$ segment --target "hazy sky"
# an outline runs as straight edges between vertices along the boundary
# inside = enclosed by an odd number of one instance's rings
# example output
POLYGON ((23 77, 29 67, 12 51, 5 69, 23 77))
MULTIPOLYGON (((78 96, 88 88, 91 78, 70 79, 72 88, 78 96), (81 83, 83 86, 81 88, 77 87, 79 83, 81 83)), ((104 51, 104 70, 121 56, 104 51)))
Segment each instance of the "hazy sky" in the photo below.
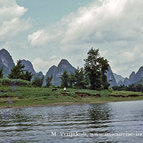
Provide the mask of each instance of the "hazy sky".
POLYGON ((133 71, 137 71, 141 65, 143 67, 143 11, 142 13, 143 5, 143 0, 0 0, 0 47, 8 50, 11 54, 15 62, 19 59, 26 59, 32 62, 36 71, 41 71, 46 73, 51 65, 57 65, 62 58, 68 59, 71 64, 76 67, 82 67, 84 63, 83 59, 85 59, 87 55, 87 51, 92 47, 96 49, 99 48, 101 55, 108 59, 113 71, 124 76, 128 76, 133 71))

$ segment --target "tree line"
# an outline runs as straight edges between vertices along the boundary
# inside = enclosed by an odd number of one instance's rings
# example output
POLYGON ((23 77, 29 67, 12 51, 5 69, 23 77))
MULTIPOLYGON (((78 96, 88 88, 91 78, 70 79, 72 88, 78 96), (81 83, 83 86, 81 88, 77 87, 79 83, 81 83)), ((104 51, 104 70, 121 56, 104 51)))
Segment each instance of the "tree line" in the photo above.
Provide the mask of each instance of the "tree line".
POLYGON ((112 87, 114 90, 121 91, 130 91, 139 92, 143 92, 143 85, 141 84, 132 84, 128 86, 126 86, 124 85, 112 87))
POLYGON ((91 48, 87 54, 87 58, 83 61, 85 61, 84 68, 76 69, 74 73, 72 73, 68 74, 66 70, 61 77, 61 86, 64 87, 72 87, 84 89, 82 88, 88 88, 94 90, 108 89, 109 85, 109 83, 107 81, 107 75, 106 75, 109 65, 107 59, 104 59, 104 57, 101 57, 99 53, 99 49, 95 50, 96 49, 91 48))
MULTIPOLYGON (((95 90, 106 89, 108 89, 109 85, 109 84, 107 81, 107 75, 106 75, 108 68, 109 65, 107 59, 104 59, 106 58, 100 56, 99 51, 99 49, 95 49, 91 48, 87 54, 87 58, 83 61, 85 61, 84 67, 82 68, 77 68, 74 73, 70 73, 70 74, 66 71, 65 70, 61 77, 61 87, 65 87, 76 88, 84 89, 87 88, 95 90)), ((19 60, 16 65, 12 67, 11 72, 8 76, 8 78, 13 79, 20 79, 24 80, 31 81, 32 85, 41 87, 43 83, 44 79, 44 76, 39 76, 41 75, 37 74, 32 75, 32 73, 26 70, 24 70, 25 65, 22 65, 21 60, 19 60)), ((53 76, 46 78, 46 87, 50 87, 52 84, 52 80, 53 76)), ((1 68, 0 71, 0 78, 4 77, 3 76, 3 68, 1 68)))

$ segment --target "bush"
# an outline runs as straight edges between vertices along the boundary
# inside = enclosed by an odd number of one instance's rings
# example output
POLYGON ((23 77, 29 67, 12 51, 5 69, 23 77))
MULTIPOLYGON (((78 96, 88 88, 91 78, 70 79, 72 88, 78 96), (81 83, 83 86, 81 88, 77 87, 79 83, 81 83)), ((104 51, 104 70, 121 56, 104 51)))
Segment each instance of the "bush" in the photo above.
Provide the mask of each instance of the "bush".
POLYGON ((18 79, 14 79, 2 78, 4 79, 0 79, 0 85, 3 86, 18 86, 31 87, 31 82, 24 80, 18 79))
POLYGON ((44 78, 44 76, 40 76, 39 74, 37 75, 35 75, 33 80, 32 81, 32 85, 36 87, 42 87, 43 82, 44 78))

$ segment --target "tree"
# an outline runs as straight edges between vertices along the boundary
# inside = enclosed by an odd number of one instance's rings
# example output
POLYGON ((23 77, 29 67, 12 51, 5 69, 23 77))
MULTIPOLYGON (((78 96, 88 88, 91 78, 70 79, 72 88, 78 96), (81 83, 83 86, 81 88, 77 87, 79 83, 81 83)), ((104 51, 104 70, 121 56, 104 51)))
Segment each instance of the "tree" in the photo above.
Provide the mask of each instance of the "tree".
POLYGON ((7 76, 11 79, 19 79, 31 81, 33 75, 32 74, 32 73, 26 70, 24 70, 24 67, 26 66, 22 65, 21 60, 18 60, 17 63, 17 65, 13 66, 11 70, 11 73, 7 76))
POLYGON ((69 80, 69 76, 67 72, 68 71, 64 71, 64 72, 61 77, 61 86, 64 87, 68 87, 69 80))
POLYGON ((26 70, 24 74, 24 80, 26 80, 31 81, 33 74, 30 72, 26 70))
POLYGON ((69 75, 69 86, 71 89, 74 85, 75 81, 75 77, 74 73, 71 72, 69 75))
POLYGON ((86 88, 86 87, 88 83, 86 79, 84 70, 83 68, 79 69, 78 67, 76 71, 75 69, 75 86, 76 88, 80 88, 81 89, 86 88))
POLYGON ((102 56, 100 59, 99 57, 99 62, 101 65, 101 73, 102 83, 103 89, 108 89, 109 85, 110 85, 107 81, 107 72, 109 65, 107 59, 104 59, 102 56))
POLYGON ((46 87, 50 87, 52 79, 53 79, 53 78, 52 74, 51 77, 47 77, 46 80, 46 87))
POLYGON ((3 78, 3 67, 1 67, 0 72, 0 78, 3 78))
POLYGON ((45 76, 41 76, 38 74, 36 75, 34 75, 34 79, 32 81, 32 85, 34 85, 36 87, 41 87, 43 83, 44 77, 45 76))
POLYGON ((18 60, 17 63, 17 65, 13 66, 11 70, 11 72, 8 76, 9 78, 14 79, 24 79, 24 73, 23 69, 25 66, 21 64, 21 60, 18 60))
POLYGON ((99 49, 95 50, 96 49, 91 48, 91 50, 89 50, 87 59, 85 59, 85 63, 84 67, 87 75, 89 79, 90 84, 90 88, 94 90, 97 89, 99 89, 107 87, 106 83, 107 81, 106 72, 108 69, 108 61, 102 57, 101 57, 99 53, 99 49))

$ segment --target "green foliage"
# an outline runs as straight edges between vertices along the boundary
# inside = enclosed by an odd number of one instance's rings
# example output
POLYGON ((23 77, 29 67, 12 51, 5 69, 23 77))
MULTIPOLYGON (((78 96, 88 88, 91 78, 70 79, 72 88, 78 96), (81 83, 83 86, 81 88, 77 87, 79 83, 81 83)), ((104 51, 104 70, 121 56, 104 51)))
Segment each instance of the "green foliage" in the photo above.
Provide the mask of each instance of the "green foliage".
POLYGON ((0 72, 0 78, 3 78, 3 67, 1 67, 0 72))
POLYGON ((126 91, 130 91, 139 92, 143 92, 143 85, 141 84, 132 84, 128 86, 124 86, 124 85, 112 87, 113 89, 119 91, 124 91, 122 90, 126 91))
POLYGON ((64 72, 61 77, 61 87, 68 87, 69 83, 68 85, 69 81, 69 76, 67 72, 68 71, 64 71, 64 72))
POLYGON ((0 85, 3 86, 18 86, 31 87, 31 83, 29 81, 18 79, 14 79, 2 78, 4 79, 0 79, 0 85))
POLYGON ((121 86, 117 86, 111 87, 114 89, 112 90, 123 91, 123 90, 126 91, 127 90, 127 86, 123 85, 119 85, 121 86))
POLYGON ((24 80, 31 81, 33 74, 30 72, 26 70, 24 74, 24 80))
POLYGON ((89 79, 90 84, 90 88, 94 90, 96 89, 98 90, 104 88, 102 89, 107 89, 109 85, 107 83, 106 71, 108 70, 108 61, 102 57, 101 57, 99 53, 99 49, 95 50, 96 49, 91 48, 91 50, 89 50, 87 59, 85 59, 85 65, 84 67, 89 79))
POLYGON ((13 66, 11 70, 11 73, 7 76, 11 79, 23 79, 24 77, 24 70, 23 72, 24 65, 22 65, 20 60, 18 60, 17 63, 17 65, 13 66))
POLYGON ((44 77, 43 75, 42 77, 38 74, 36 75, 34 75, 34 79, 32 81, 32 85, 36 87, 41 87, 43 83, 44 77))
POLYGON ((71 73, 69 74, 65 71, 61 77, 61 86, 64 87, 70 87, 70 88, 74 87, 79 89, 83 89, 87 88, 88 84, 89 84, 88 81, 86 74, 83 68, 77 68, 74 73, 71 73))
POLYGON ((18 86, 20 87, 15 87, 14 90, 9 86, 0 86, 0 91, 4 91, 6 93, 0 93, 0 107, 9 107, 9 103, 7 101, 7 96, 9 97, 12 102, 13 102, 12 107, 25 106, 35 106, 48 105, 46 104, 53 105, 62 105, 81 103, 87 103, 91 104, 96 103, 102 103, 118 101, 140 100, 143 100, 143 93, 138 92, 124 91, 118 91, 100 90, 102 91, 97 90, 79 89, 73 89, 68 88, 67 91, 67 96, 60 94, 63 93, 63 89, 59 88, 55 91, 53 93, 52 88, 46 88, 40 87, 42 88, 36 87, 24 87, 18 86), (85 93, 92 95, 90 96, 86 96, 82 97, 76 93, 80 93, 78 92, 82 93, 87 94, 85 93), (128 95, 139 95, 138 97, 134 97, 128 98, 128 95), (101 95, 100 97, 96 97, 95 95, 101 95), (124 98, 119 96, 122 95, 124 96, 124 98))
POLYGON ((50 87, 51 86, 51 82, 53 78, 52 74, 51 77, 47 77, 46 82, 46 87, 50 87))
POLYGON ((69 86, 71 89, 74 85, 75 81, 75 77, 74 73, 71 72, 69 75, 69 86))
POLYGON ((106 75, 109 65, 107 59, 105 59, 102 57, 99 58, 99 62, 101 65, 101 76, 103 89, 108 89, 109 85, 109 83, 107 81, 107 75, 106 75))
POLYGON ((32 75, 32 73, 26 70, 23 70, 23 69, 25 66, 21 64, 21 60, 18 60, 17 63, 17 65, 13 66, 11 70, 11 72, 8 76, 8 78, 13 79, 19 79, 31 81, 32 75))
POLYGON ((85 89, 88 84, 87 80, 86 79, 85 72, 83 68, 79 69, 79 67, 76 71, 75 69, 75 75, 74 73, 75 77, 75 87, 81 89, 85 89))

